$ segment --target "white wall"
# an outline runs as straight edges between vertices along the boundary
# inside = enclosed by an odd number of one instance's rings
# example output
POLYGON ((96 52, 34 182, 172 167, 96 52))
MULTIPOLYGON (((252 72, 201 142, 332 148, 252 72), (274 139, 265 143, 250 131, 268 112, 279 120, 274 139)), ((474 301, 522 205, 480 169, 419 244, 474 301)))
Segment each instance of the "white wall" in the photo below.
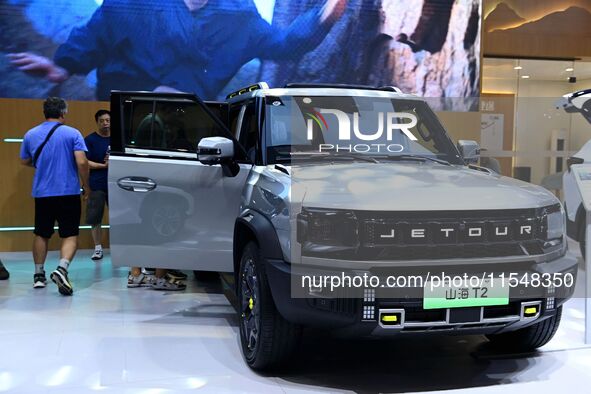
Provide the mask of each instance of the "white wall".
POLYGON ((532 182, 540 184, 543 178, 550 173, 550 157, 548 153, 551 146, 551 137, 553 130, 565 130, 569 140, 568 151, 577 151, 591 136, 591 126, 579 115, 570 115, 556 109, 554 105, 555 101, 563 95, 591 86, 591 80, 583 81, 573 85, 568 82, 506 79, 491 79, 483 78, 483 92, 511 93, 516 94, 515 143, 515 150, 517 154, 515 161, 515 166, 527 166, 532 168, 532 182))

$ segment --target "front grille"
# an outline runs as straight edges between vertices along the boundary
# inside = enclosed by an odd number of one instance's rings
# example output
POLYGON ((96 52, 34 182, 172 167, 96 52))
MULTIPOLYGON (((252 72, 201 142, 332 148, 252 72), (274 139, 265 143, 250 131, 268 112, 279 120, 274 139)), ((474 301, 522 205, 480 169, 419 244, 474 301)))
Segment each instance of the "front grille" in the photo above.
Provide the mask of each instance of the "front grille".
POLYGON ((426 218, 410 213, 391 217, 379 215, 374 215, 367 217, 360 213, 360 223, 359 232, 361 245, 366 247, 397 245, 445 245, 499 243, 517 241, 528 241, 542 238, 545 231, 543 217, 535 216, 535 210, 519 210, 513 213, 501 212, 489 212, 479 216, 471 212, 463 216, 458 213, 433 213, 431 218, 426 218))
POLYGON ((561 206, 557 205, 545 208, 512 210, 387 212, 371 211, 331 211, 307 209, 300 216, 298 224, 298 239, 302 244, 302 254, 306 256, 353 260, 410 260, 455 259, 531 256, 545 254, 544 245, 547 229, 547 214, 561 206))

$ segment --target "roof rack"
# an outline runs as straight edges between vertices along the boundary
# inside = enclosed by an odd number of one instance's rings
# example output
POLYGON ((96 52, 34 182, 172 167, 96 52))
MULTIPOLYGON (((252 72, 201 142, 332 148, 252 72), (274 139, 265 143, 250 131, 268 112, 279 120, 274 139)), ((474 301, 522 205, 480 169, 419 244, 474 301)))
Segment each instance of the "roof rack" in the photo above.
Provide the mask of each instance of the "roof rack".
POLYGON ((226 96, 226 99, 230 99, 243 94, 257 90, 264 89, 269 89, 269 85, 265 82, 260 82, 240 89, 231 93, 226 96))
POLYGON ((402 90, 397 87, 391 86, 376 87, 372 86, 365 85, 345 84, 316 83, 289 83, 284 86, 284 88, 329 88, 352 89, 374 90, 385 91, 390 91, 398 93, 402 93, 402 90))

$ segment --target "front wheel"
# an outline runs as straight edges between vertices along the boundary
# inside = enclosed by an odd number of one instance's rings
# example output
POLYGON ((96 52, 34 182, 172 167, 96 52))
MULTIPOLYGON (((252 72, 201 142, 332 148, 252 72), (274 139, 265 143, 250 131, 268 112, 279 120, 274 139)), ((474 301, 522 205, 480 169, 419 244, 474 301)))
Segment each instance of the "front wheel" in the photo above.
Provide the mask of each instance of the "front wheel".
POLYGON ((490 342, 496 346, 501 350, 509 350, 513 352, 530 352, 548 343, 555 334, 559 326, 561 319, 562 307, 558 307, 554 316, 535 324, 515 331, 500 334, 486 335, 490 342))
POLYGON ((240 338, 243 357, 247 363, 252 369, 261 371, 275 369, 281 366, 290 358, 299 342, 301 334, 301 328, 285 320, 276 309, 266 275, 264 263, 258 245, 254 242, 249 242, 244 249, 241 258, 238 282, 238 294, 240 310, 240 338))

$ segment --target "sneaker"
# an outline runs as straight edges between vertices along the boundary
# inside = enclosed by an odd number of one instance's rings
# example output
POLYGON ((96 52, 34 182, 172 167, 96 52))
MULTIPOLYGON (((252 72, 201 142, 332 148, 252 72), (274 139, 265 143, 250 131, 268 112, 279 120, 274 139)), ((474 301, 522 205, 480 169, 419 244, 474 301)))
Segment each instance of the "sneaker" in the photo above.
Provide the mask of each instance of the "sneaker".
POLYGON ((69 282, 67 270, 62 267, 58 267, 50 275, 51 280, 58 286, 58 290, 60 294, 64 295, 69 296, 73 294, 73 289, 71 283, 69 282))
POLYGON ((0 262, 0 280, 7 280, 9 277, 10 276, 8 271, 6 269, 1 261, 0 262))
POLYGON ((150 275, 146 275, 142 273, 141 274, 137 276, 133 276, 130 271, 128 278, 128 282, 127 287, 129 288, 146 287, 151 287, 154 283, 154 277, 150 275))
POLYGON ((34 281, 33 288, 45 288, 46 286, 47 280, 45 274, 46 273, 37 273, 39 274, 34 274, 34 281))
POLYGON ((95 261, 97 260, 101 260, 103 257, 103 253, 102 249, 100 250, 95 250, 91 257, 91 259, 95 261))
POLYGON ((155 275, 156 268, 142 268, 141 272, 146 275, 155 275))
POLYGON ((188 276, 184 273, 181 271, 173 269, 169 269, 168 271, 167 269, 167 276, 173 279, 180 280, 186 280, 188 276))
POLYGON ((178 280, 172 278, 168 278, 157 278, 152 288, 155 290, 178 291, 186 289, 186 285, 182 282, 178 280))

